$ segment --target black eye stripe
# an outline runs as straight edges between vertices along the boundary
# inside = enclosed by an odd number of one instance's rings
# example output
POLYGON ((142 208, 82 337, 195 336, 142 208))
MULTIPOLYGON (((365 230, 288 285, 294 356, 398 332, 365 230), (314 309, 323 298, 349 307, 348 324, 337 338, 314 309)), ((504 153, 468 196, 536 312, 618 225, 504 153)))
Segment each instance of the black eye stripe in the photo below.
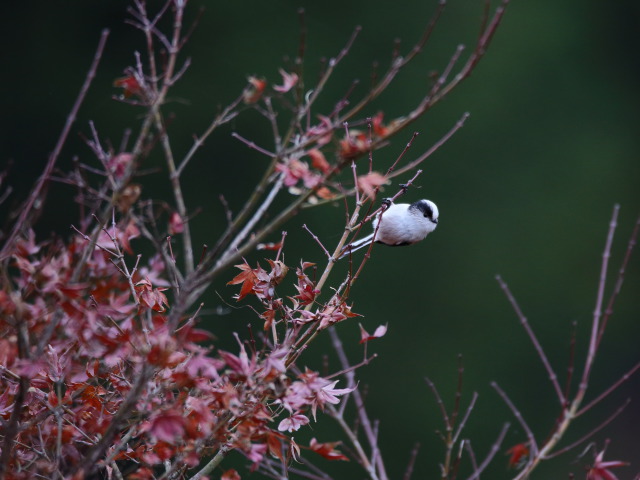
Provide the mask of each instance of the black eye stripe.
POLYGON ((429 220, 433 221, 435 216, 437 216, 436 212, 437 210, 435 206, 426 200, 419 200, 419 201, 412 203, 409 207, 411 210, 422 213, 424 218, 428 218, 429 220))

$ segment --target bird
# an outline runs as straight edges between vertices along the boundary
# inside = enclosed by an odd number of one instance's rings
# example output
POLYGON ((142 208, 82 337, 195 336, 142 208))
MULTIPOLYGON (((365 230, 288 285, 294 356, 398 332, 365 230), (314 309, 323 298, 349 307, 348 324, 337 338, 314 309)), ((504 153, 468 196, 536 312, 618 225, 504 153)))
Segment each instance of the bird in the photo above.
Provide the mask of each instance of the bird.
POLYGON ((437 227, 439 216, 439 210, 433 201, 422 199, 410 204, 404 203, 395 204, 385 199, 388 208, 377 215, 372 222, 374 233, 369 235, 346 246, 343 252, 339 258, 343 258, 353 252, 374 242, 390 246, 402 246, 411 245, 422 240, 437 227))

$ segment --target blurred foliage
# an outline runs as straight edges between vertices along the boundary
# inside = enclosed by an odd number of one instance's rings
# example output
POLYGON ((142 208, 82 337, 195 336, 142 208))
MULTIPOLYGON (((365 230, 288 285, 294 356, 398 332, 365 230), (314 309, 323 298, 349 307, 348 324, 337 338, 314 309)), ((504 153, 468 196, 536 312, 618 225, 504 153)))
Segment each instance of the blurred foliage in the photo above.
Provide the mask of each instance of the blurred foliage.
MULTIPOLYGON (((638 159, 640 112, 640 3, 630 0, 608 3, 572 0, 513 1, 486 57, 471 78, 413 127, 421 133, 409 154, 419 156, 467 110, 472 113, 464 128, 428 161, 418 189, 411 189, 406 199, 430 198, 441 208, 439 230, 418 246, 402 249, 378 248, 351 296, 368 329, 388 322, 388 336, 370 345, 381 357, 360 372, 361 384, 369 385, 368 405, 373 416, 381 419, 381 448, 396 479, 403 471, 415 440, 423 442, 414 478, 436 478, 442 448, 434 431, 442 426, 437 407, 422 377, 429 376, 451 402, 455 390, 457 353, 464 354, 466 400, 476 390, 481 394, 467 431, 479 455, 487 451, 504 420, 513 422, 505 446, 524 441, 524 434, 488 383, 493 379, 503 386, 540 437, 544 437, 557 410, 545 371, 493 277, 500 272, 512 289, 561 377, 567 365, 572 322, 577 322, 578 355, 584 354, 607 226, 614 202, 622 205, 611 265, 611 279, 619 264, 640 206, 640 163, 638 159)), ((361 80, 355 95, 365 93, 374 60, 386 66, 396 37, 406 50, 417 39, 436 6, 434 1, 270 2, 193 2, 192 19, 201 3, 206 9, 185 51, 193 63, 173 93, 171 133, 175 150, 183 153, 219 108, 238 96, 251 73, 279 82, 278 68, 296 55, 299 35, 298 6, 306 7, 307 42, 306 71, 311 85, 321 58, 336 55, 356 25, 364 26, 359 39, 325 91, 326 107, 340 99, 355 77, 361 80)), ((143 49, 141 33, 124 24, 126 1, 70 0, 62 2, 9 2, 2 7, 2 114, 0 130, 1 163, 13 163, 8 181, 16 190, 6 211, 18 206, 46 161, 85 74, 102 27, 113 30, 105 55, 74 131, 87 133, 89 119, 117 148, 124 128, 136 125, 136 108, 112 101, 112 82, 133 60, 132 51, 143 49)), ((258 114, 249 113, 213 136, 190 166, 184 181, 188 205, 202 209, 193 221, 196 241, 210 244, 226 224, 217 193, 222 193, 236 212, 265 165, 265 158, 229 137, 233 130, 269 149, 270 128, 258 114)), ((452 0, 426 50, 376 105, 388 120, 407 111, 421 96, 430 72, 442 68, 459 43, 472 44, 479 29, 484 1, 452 0)), ((636 253, 595 369, 593 392, 612 383, 638 359, 640 262, 636 253)), ((599 445, 611 437, 610 457, 634 461, 633 467, 616 472, 620 479, 634 478, 640 456, 640 378, 636 377, 580 422, 570 438, 575 439, 607 417, 628 395, 638 397, 622 415, 595 437, 599 445)), ((290 266, 304 260, 323 261, 322 252, 300 227, 305 222, 328 246, 337 241, 344 217, 343 206, 306 210, 289 225, 285 259, 290 266)), ((70 188, 54 184, 38 233, 66 235, 75 217, 70 188)), ((233 330, 243 333, 253 314, 246 308, 221 316, 213 313, 202 321, 225 343, 233 330)), ((575 451, 539 470, 538 478, 567 478, 567 471, 583 476, 575 451)), ((91 154, 79 135, 72 137, 63 152, 60 169, 68 168, 74 156, 89 163, 91 154)), ((406 131, 373 159, 381 171, 401 152, 412 133, 406 131)), ((212 312, 234 293, 221 281, 207 295, 207 308, 212 312)), ((144 196, 167 195, 166 175, 153 175, 146 182, 144 196)), ((356 343, 359 334, 356 323, 340 325, 344 341, 356 343)), ((505 478, 507 459, 498 457, 488 478, 505 478)), ((326 339, 313 346, 307 358, 331 350, 326 339)), ((315 434, 337 435, 319 427, 315 434)), ((353 359, 362 353, 354 346, 353 359)))

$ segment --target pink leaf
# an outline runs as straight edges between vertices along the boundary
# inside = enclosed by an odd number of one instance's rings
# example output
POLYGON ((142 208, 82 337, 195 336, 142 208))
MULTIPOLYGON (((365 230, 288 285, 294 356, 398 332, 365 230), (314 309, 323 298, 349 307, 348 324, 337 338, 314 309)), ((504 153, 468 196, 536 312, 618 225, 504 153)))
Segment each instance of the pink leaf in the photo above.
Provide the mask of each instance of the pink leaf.
POLYGON ((387 325, 381 325, 377 327, 373 334, 369 334, 363 327, 360 323, 361 339, 359 343, 365 343, 375 338, 379 338, 385 335, 387 331, 387 325))
POLYGON ((174 411, 166 411, 157 415, 149 421, 149 426, 145 429, 158 440, 172 444, 184 434, 185 428, 185 421, 183 416, 174 411))
POLYGON ((298 80, 298 75, 295 73, 288 73, 281 69, 279 71, 283 78, 283 85, 279 85, 273 86, 274 90, 275 90, 281 93, 285 93, 295 86, 298 80))
POLYGON ((304 415, 300 414, 296 414, 288 418, 283 419, 280 423, 278 427, 278 431, 286 431, 291 432, 299 430, 300 427, 308 424, 310 420, 304 415))

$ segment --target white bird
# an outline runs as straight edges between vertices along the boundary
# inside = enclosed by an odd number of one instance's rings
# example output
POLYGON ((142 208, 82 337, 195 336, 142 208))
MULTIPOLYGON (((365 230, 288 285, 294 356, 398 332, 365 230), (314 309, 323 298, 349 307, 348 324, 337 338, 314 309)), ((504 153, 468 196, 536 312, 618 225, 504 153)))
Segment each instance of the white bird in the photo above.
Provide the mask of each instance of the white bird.
POLYGON ((402 246, 414 244, 422 240, 430 233, 434 231, 438 223, 439 212, 437 206, 430 200, 423 199, 410 204, 392 204, 372 221, 373 233, 347 246, 339 258, 342 258, 350 253, 366 246, 373 242, 380 243, 390 246, 402 246))

